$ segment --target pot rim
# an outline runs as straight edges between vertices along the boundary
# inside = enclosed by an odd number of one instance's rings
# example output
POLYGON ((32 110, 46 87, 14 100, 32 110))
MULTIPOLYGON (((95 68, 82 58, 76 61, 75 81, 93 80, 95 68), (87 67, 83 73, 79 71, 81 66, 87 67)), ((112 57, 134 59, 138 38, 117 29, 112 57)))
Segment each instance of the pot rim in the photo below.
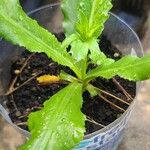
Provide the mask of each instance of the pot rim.
MULTIPOLYGON (((137 82, 136 91, 136 95, 133 102, 131 104, 123 114, 117 119, 108 125, 103 128, 92 133, 88 134, 84 136, 84 139, 88 139, 94 136, 106 131, 110 129, 117 124, 122 120, 123 120, 123 119, 130 110, 131 109, 133 109, 134 104, 136 100, 137 93, 138 93, 140 88, 140 84, 138 83, 137 82)), ((136 38, 139 44, 141 51, 142 56, 144 55, 143 48, 143 47, 139 38, 135 32, 126 22, 116 15, 114 13, 110 12, 109 13, 109 14, 116 18, 124 24, 133 34, 136 38)), ((30 16, 32 14, 37 12, 46 8, 58 6, 60 5, 60 2, 56 2, 58 3, 49 4, 38 8, 30 11, 27 14, 30 16)), ((10 118, 7 117, 7 122, 9 122, 11 124, 16 128, 17 128, 24 133, 26 133, 26 136, 30 135, 30 132, 27 131, 22 129, 13 123, 10 119, 10 118)), ((5 113, 8 111, 4 110, 4 108, 0 103, 0 108, 1 108, 5 111, 1 112, 4 113, 5 115, 9 115, 5 113)), ((0 40, 2 39, 1 37, 0 40)))

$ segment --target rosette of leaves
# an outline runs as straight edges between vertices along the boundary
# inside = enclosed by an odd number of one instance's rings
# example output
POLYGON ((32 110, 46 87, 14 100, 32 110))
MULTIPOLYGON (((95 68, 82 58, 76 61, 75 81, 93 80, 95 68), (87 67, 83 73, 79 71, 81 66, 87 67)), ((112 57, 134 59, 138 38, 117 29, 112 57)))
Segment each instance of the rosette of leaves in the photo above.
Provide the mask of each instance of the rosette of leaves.
POLYGON ((134 56, 126 56, 117 61, 108 58, 100 51, 98 44, 98 39, 104 28, 104 24, 110 15, 108 13, 112 6, 111 4, 111 0, 63 0, 61 6, 64 17, 63 25, 66 38, 62 43, 58 41, 54 35, 43 28, 34 20, 33 20, 26 15, 19 4, 19 0, 0 0, 0 36, 13 43, 26 48, 27 49, 32 52, 45 52, 49 58, 61 65, 69 67, 76 75, 75 77, 65 73, 61 73, 59 77, 63 80, 66 80, 70 82, 68 86, 61 90, 44 103, 44 107, 39 111, 29 114, 28 125, 31 135, 29 139, 19 150, 69 150, 76 146, 84 137, 86 116, 81 112, 82 102, 82 93, 86 90, 90 89, 95 95, 97 93, 93 86, 90 86, 90 81, 98 77, 109 79, 117 75, 123 78, 135 81, 144 80, 150 78, 150 56, 148 55, 141 58, 134 56), (98 67, 87 72, 89 62, 94 64, 98 67), (69 52, 66 51, 69 45, 71 47, 69 52))

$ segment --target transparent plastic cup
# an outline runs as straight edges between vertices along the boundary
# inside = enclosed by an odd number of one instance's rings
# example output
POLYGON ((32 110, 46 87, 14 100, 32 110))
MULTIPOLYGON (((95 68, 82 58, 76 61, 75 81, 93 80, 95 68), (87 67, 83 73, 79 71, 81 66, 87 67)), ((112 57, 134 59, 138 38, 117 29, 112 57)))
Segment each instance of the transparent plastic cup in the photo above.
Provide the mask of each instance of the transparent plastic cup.
MULTIPOLYGON (((79 142, 81 143, 75 147, 74 150, 116 150, 118 145, 121 141, 123 136, 124 129, 125 129, 129 118, 131 113, 134 106, 135 100, 122 116, 104 128, 93 133, 85 136, 83 141, 79 142)), ((134 31, 122 20, 114 14, 110 13, 110 17, 108 21, 107 21, 105 25, 105 29, 103 33, 111 42, 115 46, 125 55, 131 54, 132 55, 136 55, 140 57, 143 56, 143 51, 142 46, 139 39, 134 31)), ((27 137, 29 137, 30 133, 24 130, 13 124, 8 114, 6 104, 6 97, 2 96, 7 90, 9 85, 10 79, 10 69, 12 64, 23 51, 20 47, 14 46, 7 42, 1 39, 0 44, 0 99, 0 113, 10 124, 27 137)), ((49 5, 40 8, 30 12, 29 16, 37 20, 39 24, 50 31, 54 33, 58 33, 63 32, 62 23, 63 17, 60 9, 60 5, 58 2, 57 4, 49 5)))

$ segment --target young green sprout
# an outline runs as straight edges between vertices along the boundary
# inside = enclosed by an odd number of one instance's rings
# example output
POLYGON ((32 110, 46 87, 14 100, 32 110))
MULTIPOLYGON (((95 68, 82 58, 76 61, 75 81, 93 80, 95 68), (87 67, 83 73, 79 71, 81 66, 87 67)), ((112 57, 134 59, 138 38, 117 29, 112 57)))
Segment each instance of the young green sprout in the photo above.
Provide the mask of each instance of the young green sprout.
POLYGON ((98 38, 101 34, 104 28, 104 24, 109 17, 108 13, 112 6, 111 4, 111 0, 63 0, 61 6, 64 17, 63 25, 66 38, 62 43, 58 41, 54 35, 41 27, 38 23, 27 16, 22 9, 19 3, 19 0, 0 0, 0 35, 7 40, 13 43, 26 48, 31 52, 46 53, 49 58, 61 65, 69 67, 74 72, 76 76, 72 76, 66 73, 62 72, 59 76, 61 80, 69 81, 69 85, 54 95, 44 103, 44 107, 39 111, 29 114, 28 126, 31 133, 31 137, 19 150, 69 150, 77 145, 84 137, 86 116, 81 112, 82 102, 82 92, 86 90, 92 91, 91 95, 99 94, 98 93, 95 87, 89 82, 98 77, 102 77, 106 79, 109 79, 117 75, 128 80, 138 81, 150 78, 150 56, 148 55, 141 58, 134 56, 126 56, 117 61, 106 57, 104 53, 99 49, 98 38), (93 63, 97 67, 87 72, 88 64, 93 63), (69 45, 71 47, 69 52, 66 51, 69 45))

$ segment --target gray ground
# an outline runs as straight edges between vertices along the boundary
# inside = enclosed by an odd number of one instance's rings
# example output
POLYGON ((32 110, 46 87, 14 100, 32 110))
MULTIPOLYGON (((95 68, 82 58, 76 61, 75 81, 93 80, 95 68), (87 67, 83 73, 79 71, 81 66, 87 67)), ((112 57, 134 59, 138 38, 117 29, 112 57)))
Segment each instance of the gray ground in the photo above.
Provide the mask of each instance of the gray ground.
MULTIPOLYGON (((138 100, 136 104, 136 106, 131 118, 127 129, 125 135, 124 139, 121 144, 119 148, 119 150, 150 150, 150 80, 144 82, 140 93, 138 95, 138 100)), ((149 14, 149 19, 146 25, 147 27, 148 25, 148 30, 142 42, 144 47, 144 52, 150 54, 150 16, 149 14)))
MULTIPOLYGON (((138 100, 134 111, 131 118, 123 140, 121 144, 118 149, 119 150, 150 150, 150 80, 145 82, 144 82, 143 86, 139 94, 138 95, 138 100)), ((0 119, 0 150, 16 150, 16 147, 22 143, 23 143, 24 139, 17 131, 10 126, 1 118, 0 119)), ((149 27, 149 28, 143 41, 144 48, 146 53, 150 53, 150 18, 147 24, 149 27)))

